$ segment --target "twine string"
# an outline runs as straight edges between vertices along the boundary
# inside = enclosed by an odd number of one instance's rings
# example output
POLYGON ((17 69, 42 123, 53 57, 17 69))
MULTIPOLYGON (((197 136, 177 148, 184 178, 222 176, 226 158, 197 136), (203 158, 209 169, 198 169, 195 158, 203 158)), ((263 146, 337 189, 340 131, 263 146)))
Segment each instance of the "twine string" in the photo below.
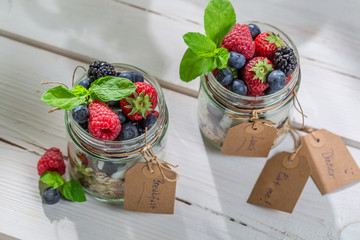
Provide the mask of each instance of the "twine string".
POLYGON ((57 81, 50 81, 46 82, 42 81, 40 83, 41 85, 45 84, 49 84, 56 83, 62 85, 68 89, 68 86, 65 84, 61 82, 57 81))
POLYGON ((152 144, 147 144, 147 128, 145 128, 145 145, 143 149, 140 152, 144 159, 147 163, 147 165, 151 174, 155 172, 154 171, 152 167, 152 165, 156 164, 159 168, 163 178, 170 182, 176 182, 179 178, 179 176, 177 172, 173 170, 168 166, 175 168, 179 166, 171 164, 164 160, 158 158, 155 154, 151 145, 152 144), (164 173, 164 169, 171 172, 175 174, 175 178, 173 179, 168 178, 164 173))
POLYGON ((294 141, 294 151, 289 157, 289 159, 291 163, 293 162, 295 157, 298 153, 302 146, 301 138, 300 134, 295 130, 297 129, 290 128, 290 131, 289 131, 294 141), (300 143, 298 147, 298 144, 297 140, 295 134, 295 133, 299 136, 299 139, 300 143))
POLYGON ((307 116, 305 115, 301 105, 298 99, 296 91, 294 91, 293 94, 294 94, 293 103, 294 107, 298 113, 300 113, 302 117, 302 125, 301 129, 304 129, 305 125, 305 118, 307 118, 307 116), (297 106, 296 107, 296 102, 299 105, 297 106))
POLYGON ((249 116, 247 117, 236 115, 228 113, 229 118, 233 119, 242 120, 246 121, 253 122, 252 128, 255 130, 256 130, 259 123, 269 125, 275 125, 276 123, 270 120, 264 119, 260 119, 258 115, 258 111, 254 110, 252 111, 252 115, 250 118, 249 116))
POLYGON ((73 72, 72 81, 72 87, 74 87, 74 79, 76 72, 78 68, 82 68, 85 72, 87 71, 85 67, 79 65, 79 66, 76 67, 73 72))

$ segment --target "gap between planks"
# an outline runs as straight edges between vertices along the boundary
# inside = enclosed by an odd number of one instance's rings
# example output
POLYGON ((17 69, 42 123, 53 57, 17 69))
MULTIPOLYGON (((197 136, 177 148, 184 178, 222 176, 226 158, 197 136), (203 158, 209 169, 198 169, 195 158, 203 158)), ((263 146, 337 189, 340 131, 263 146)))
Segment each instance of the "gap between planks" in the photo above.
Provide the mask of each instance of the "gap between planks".
MULTIPOLYGON (((218 216, 222 217, 229 221, 239 224, 245 227, 248 227, 255 231, 265 234, 269 234, 267 232, 255 227, 248 224, 238 219, 236 219, 228 215, 224 214, 220 212, 203 206, 199 204, 193 203, 189 201, 176 197, 175 200, 184 204, 201 209, 202 210, 218 216)), ((0 137, 0 142, 2 142, 6 144, 20 149, 36 155, 41 156, 42 154, 35 151, 30 150, 17 144, 5 139, 0 137)), ((282 235, 296 239, 298 238, 298 236, 292 235, 284 231, 282 231, 271 226, 265 225, 263 225, 269 229, 282 234, 282 235)), ((6 239, 13 240, 17 240, 17 238, 13 238, 7 235, 1 235, 3 233, 0 233, 0 240, 1 239, 8 240, 6 239)), ((30 144, 35 146, 45 151, 46 149, 41 146, 31 143, 30 144)), ((68 159, 67 156, 63 155, 65 159, 68 159)))
MULTIPOLYGON (((10 32, 0 29, 0 36, 40 49, 74 60, 88 64, 89 64, 97 59, 77 53, 68 50, 53 46, 49 44, 45 43, 10 32)), ((154 76, 161 86, 166 89, 185 95, 196 98, 198 97, 198 91, 184 88, 180 88, 172 83, 165 81, 155 76, 154 76)), ((360 150, 360 142, 347 138, 343 137, 342 138, 346 145, 360 150)), ((360 77, 344 73, 333 69, 325 68, 325 69, 356 79, 360 80, 360 77)), ((144 11, 153 12, 153 11, 140 7, 135 6, 119 1, 119 3, 125 4, 130 6, 135 7, 144 11)), ((294 123, 293 127, 298 130, 302 130, 300 124, 294 123)), ((320 62, 312 58, 303 57, 310 61, 320 62)))

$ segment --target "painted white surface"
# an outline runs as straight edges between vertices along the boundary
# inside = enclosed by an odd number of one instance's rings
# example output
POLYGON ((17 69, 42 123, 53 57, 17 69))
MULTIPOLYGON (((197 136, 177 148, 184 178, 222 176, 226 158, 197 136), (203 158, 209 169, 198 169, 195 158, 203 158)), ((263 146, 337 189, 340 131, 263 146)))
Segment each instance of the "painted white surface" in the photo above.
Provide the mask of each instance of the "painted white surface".
MULTIPOLYGON (((43 205, 38 192, 36 166, 37 161, 46 148, 57 146, 65 153, 66 146, 63 112, 46 113, 51 108, 38 100, 49 85, 39 85, 40 81, 60 81, 70 84, 72 72, 75 66, 84 64, 56 54, 0 37, 0 175, 4 179, 0 183, 0 233, 22 239, 315 239, 360 239, 360 206, 360 183, 356 183, 322 197, 311 178, 307 183, 293 213, 289 214, 248 204, 246 201, 266 161, 264 158, 242 158, 221 155, 203 140, 197 126, 196 99, 176 92, 164 89, 170 115, 166 160, 181 165, 177 170, 181 177, 177 185, 175 214, 171 216, 143 214, 124 211, 118 206, 101 203, 89 198, 88 202, 80 204, 63 201, 53 206, 43 205), (192 205, 185 204, 181 199, 192 205)), ((0 32, 12 33, 31 39, 39 45, 43 42, 49 50, 57 50, 64 56, 68 50, 76 56, 86 56, 116 62, 126 62, 140 67, 162 80, 165 85, 180 92, 196 92, 199 81, 188 84, 180 82, 177 71, 181 57, 186 48, 180 36, 189 31, 202 31, 202 14, 207 1, 203 0, 189 1, 142 0, 130 1, 111 0, 101 1, 79 1, 75 4, 64 1, 20 1, 0 1, 0 32)), ((360 141, 360 128, 358 124, 360 99, 360 78, 357 68, 360 53, 358 44, 360 36, 355 13, 360 7, 358 1, 348 1, 340 6, 336 1, 321 2, 305 1, 262 0, 258 1, 233 1, 240 20, 254 19, 274 24, 290 35, 297 45, 301 55, 302 83, 299 98, 308 117, 307 124, 317 128, 326 128, 347 139, 356 146, 360 141)), ((282 151, 292 151, 292 139, 288 137, 278 147, 272 150, 270 156, 282 151)), ((360 166, 360 149, 348 147, 354 158, 360 166)))

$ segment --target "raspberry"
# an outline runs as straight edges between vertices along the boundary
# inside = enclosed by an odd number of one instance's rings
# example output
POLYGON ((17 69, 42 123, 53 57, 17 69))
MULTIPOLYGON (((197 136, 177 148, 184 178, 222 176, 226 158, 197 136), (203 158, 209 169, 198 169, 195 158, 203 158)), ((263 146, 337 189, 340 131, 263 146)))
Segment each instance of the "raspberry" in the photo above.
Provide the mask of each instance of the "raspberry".
POLYGON ((46 171, 55 171, 62 175, 65 173, 65 168, 66 168, 61 151, 57 148, 52 148, 48 149, 40 159, 37 166, 38 173, 40 176, 46 171))
POLYGON ((251 59, 253 56, 255 52, 255 44, 252 38, 249 28, 246 24, 235 24, 235 25, 231 31, 225 36, 222 42, 221 47, 227 48, 229 52, 232 51, 238 52, 245 56, 246 59, 251 59))
POLYGON ((115 139, 119 134, 121 129, 121 125, 118 117, 116 113, 109 108, 106 104, 99 101, 100 100, 94 100, 89 106, 90 114, 88 124, 90 134, 94 137, 101 140, 107 140, 111 141, 115 139))

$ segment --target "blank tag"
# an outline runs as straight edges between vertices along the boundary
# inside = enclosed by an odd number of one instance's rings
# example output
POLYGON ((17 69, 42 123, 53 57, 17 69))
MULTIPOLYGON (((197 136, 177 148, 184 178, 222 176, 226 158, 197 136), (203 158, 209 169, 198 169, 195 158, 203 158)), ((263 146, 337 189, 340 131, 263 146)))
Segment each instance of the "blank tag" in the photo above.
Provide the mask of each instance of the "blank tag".
MULTIPOLYGON (((167 181, 162 175, 158 166, 154 164, 152 166, 154 172, 151 174, 146 163, 138 163, 126 172, 125 179, 124 205, 124 209, 132 211, 154 213, 173 214, 174 212, 175 193, 176 187, 176 182, 167 181)), ((176 177, 174 173, 163 168, 164 173, 168 179, 173 179, 176 177)))
POLYGON ((297 154, 292 162, 288 162, 292 153, 286 152, 281 152, 268 160, 263 169, 257 181, 247 202, 257 205, 291 213, 292 212, 309 177, 311 173, 307 160, 304 155, 297 154))
POLYGON ((272 146, 274 142, 277 132, 276 128, 262 124, 263 123, 258 123, 256 129, 253 129, 253 123, 248 122, 246 123, 242 123, 230 128, 225 138, 225 140, 221 150, 221 153, 229 155, 243 156, 250 157, 267 157, 272 146))
POLYGON ((303 149, 300 150, 309 160, 312 171, 312 178, 319 189, 322 195, 328 193, 360 179, 360 171, 358 166, 352 157, 342 139, 338 136, 324 129, 323 129, 313 132, 314 136, 310 134, 304 136, 302 141, 304 145, 303 149))

